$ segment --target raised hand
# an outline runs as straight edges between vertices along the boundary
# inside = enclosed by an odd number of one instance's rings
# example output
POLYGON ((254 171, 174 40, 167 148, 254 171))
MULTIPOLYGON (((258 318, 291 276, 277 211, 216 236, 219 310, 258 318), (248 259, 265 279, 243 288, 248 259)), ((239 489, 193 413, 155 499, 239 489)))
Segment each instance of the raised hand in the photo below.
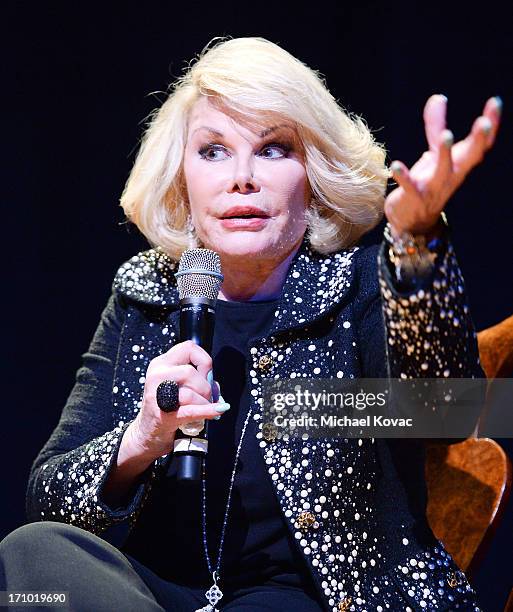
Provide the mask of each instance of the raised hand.
POLYGON ((493 146, 499 126, 502 104, 500 97, 489 98, 484 107, 483 114, 474 121, 470 133, 462 140, 455 144, 452 132, 446 128, 447 97, 440 95, 433 95, 428 100, 424 109, 425 130, 429 148, 409 170, 403 162, 396 160, 390 166, 394 178, 398 185, 388 196, 385 201, 385 214, 395 235, 406 231, 415 234, 428 234, 436 225, 440 215, 449 199, 472 169, 482 161, 487 151, 493 146))

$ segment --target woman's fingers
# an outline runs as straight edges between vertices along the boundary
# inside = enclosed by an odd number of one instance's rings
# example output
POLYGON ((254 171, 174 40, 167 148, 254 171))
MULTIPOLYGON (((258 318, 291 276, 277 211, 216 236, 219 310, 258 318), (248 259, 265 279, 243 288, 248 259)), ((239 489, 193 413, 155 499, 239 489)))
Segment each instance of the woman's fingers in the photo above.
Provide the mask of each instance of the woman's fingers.
POLYGON ((189 387, 208 401, 210 401, 212 394, 212 387, 205 377, 200 374, 192 365, 188 364, 184 365, 166 366, 164 362, 161 362, 156 368, 152 368, 151 373, 151 377, 157 387, 163 380, 169 379, 175 381, 179 387, 189 387))
POLYGON ((490 148, 494 142, 499 128, 503 104, 502 99, 498 96, 489 98, 486 103, 483 112, 483 116, 489 118, 492 125, 487 141, 487 148, 490 148))
POLYGON ((198 393, 193 389, 186 386, 179 386, 179 401, 180 405, 187 405, 191 404, 202 405, 209 405, 210 401, 198 393))
POLYGON ((485 154, 494 144, 499 127, 502 109, 502 101, 499 96, 488 99, 484 107, 483 114, 474 121, 470 132, 466 138, 454 145, 453 150, 453 159, 458 171, 464 176, 470 172, 473 168, 483 160, 485 154))
POLYGON ((144 407, 138 414, 134 421, 137 444, 148 452, 153 452, 157 457, 169 452, 174 434, 179 427, 190 423, 218 418, 231 407, 223 402, 212 403, 206 402, 200 398, 200 404, 194 403, 181 405, 177 411, 167 413, 161 411, 146 413, 144 407))
POLYGON ((205 419, 212 419, 225 413, 230 407, 230 405, 224 402, 215 403, 200 405, 191 404, 180 406, 179 410, 174 413, 176 420, 177 427, 187 423, 205 419))
POLYGON ((193 364, 204 379, 212 368, 212 358, 204 349, 191 340, 188 340, 175 345, 165 353, 156 358, 170 366, 186 364, 193 364))
POLYGON ((396 160, 391 163, 390 169, 392 172, 394 180, 410 195, 417 197, 419 196, 417 188, 415 184, 411 178, 410 173, 406 165, 402 161, 396 160))
POLYGON ((393 177, 399 186, 394 192, 389 195, 385 203, 385 213, 392 227, 392 231, 394 234, 402 232, 411 222, 415 220, 415 213, 414 208, 419 205, 420 196, 416 187, 411 178, 410 173, 406 165, 397 160, 392 163, 390 167, 393 177), (406 199, 409 203, 406 208, 403 204, 406 199))
POLYGON ((406 229, 414 233, 422 233, 429 230, 436 222, 440 212, 437 198, 433 197, 433 192, 438 192, 435 183, 441 183, 446 190, 449 183, 448 177, 451 165, 450 146, 451 140, 445 130, 441 135, 444 140, 443 149, 439 145, 439 153, 426 152, 413 169, 419 174, 421 166, 427 178, 420 180, 420 187, 413 178, 412 174, 404 164, 396 159, 391 165, 391 170, 399 188, 389 195, 385 203, 385 213, 392 227, 392 232, 395 236, 406 229), (435 175, 439 172, 439 178, 435 175))
POLYGON ((424 117, 426 137, 429 144, 431 160, 434 160, 434 167, 430 181, 431 185, 437 186, 439 182, 445 182, 452 172, 452 167, 451 148, 454 143, 454 137, 451 131, 446 128, 447 97, 441 94, 437 94, 430 97, 427 102, 424 109, 424 117))
POLYGON ((452 153, 452 147, 454 143, 454 137, 452 132, 445 128, 438 137, 437 150, 435 166, 431 182, 435 187, 447 185, 453 172, 452 153))
POLYGON ((441 94, 434 94, 428 99, 424 108, 423 116, 424 120, 426 137, 431 151, 437 152, 440 140, 440 134, 445 130, 446 126, 447 97, 441 94))
POLYGON ((493 125, 490 119, 484 116, 480 116, 474 122, 470 133, 465 139, 459 142, 453 147, 454 163, 459 173, 465 176, 477 165, 482 161, 486 152, 493 145, 490 141, 493 125))

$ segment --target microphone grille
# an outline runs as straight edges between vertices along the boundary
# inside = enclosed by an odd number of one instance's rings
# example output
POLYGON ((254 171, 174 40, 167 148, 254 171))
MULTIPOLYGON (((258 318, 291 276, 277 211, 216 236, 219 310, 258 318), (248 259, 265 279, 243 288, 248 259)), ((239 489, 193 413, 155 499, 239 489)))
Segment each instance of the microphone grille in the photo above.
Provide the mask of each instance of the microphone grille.
POLYGON ((194 248, 184 251, 180 259, 178 271, 175 275, 177 282, 180 299, 195 297, 204 297, 208 299, 216 300, 224 277, 221 273, 221 264, 219 255, 215 252, 209 249, 201 248, 194 248))

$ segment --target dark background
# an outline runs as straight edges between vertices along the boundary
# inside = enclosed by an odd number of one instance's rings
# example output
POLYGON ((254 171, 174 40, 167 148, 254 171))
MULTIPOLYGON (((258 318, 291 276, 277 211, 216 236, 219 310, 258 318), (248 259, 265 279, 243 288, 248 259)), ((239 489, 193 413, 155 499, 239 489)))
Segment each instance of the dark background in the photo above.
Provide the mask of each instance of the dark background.
MULTIPOLYGON (((431 93, 444 93, 449 99, 448 124, 457 139, 464 137, 490 95, 503 96, 505 118, 495 147, 449 203, 447 211, 477 330, 495 324, 513 313, 513 224, 511 188, 513 169, 511 142, 513 95, 513 9, 493 2, 471 11, 469 3, 432 3, 381 2, 288 4, 196 2, 181 3, 162 2, 72 7, 59 3, 5 2, 2 20, 3 99, 7 104, 3 113, 2 182, 2 212, 6 281, 3 301, 5 325, 2 448, 3 477, 0 538, 24 522, 24 489, 31 462, 53 429, 108 296, 115 271, 129 256, 149 247, 136 229, 125 224, 118 201, 130 170, 146 116, 164 100, 167 86, 214 36, 261 36, 277 43, 326 76, 329 88, 344 107, 363 116, 378 139, 385 143, 390 157, 412 164, 425 148, 421 108, 431 93)), ((475 582, 486 610, 501 610, 513 580, 513 521, 511 507, 475 582)))

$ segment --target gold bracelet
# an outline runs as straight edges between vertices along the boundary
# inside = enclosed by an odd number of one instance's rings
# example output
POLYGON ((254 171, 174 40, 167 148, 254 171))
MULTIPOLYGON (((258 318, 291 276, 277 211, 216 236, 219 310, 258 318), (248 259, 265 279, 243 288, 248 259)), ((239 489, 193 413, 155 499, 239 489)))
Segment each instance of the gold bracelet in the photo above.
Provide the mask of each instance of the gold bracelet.
MULTIPOLYGON (((433 269, 443 239, 437 235, 428 242, 425 235, 421 234, 415 235, 409 232, 403 232, 396 238, 392 237, 391 227, 388 222, 384 231, 384 236, 389 245, 388 253, 390 261, 394 264, 396 280, 402 282, 410 282, 423 279, 429 276, 433 269)), ((437 234, 444 233, 448 226, 446 215, 443 211, 440 218, 442 223, 441 230, 443 230, 437 234)))

